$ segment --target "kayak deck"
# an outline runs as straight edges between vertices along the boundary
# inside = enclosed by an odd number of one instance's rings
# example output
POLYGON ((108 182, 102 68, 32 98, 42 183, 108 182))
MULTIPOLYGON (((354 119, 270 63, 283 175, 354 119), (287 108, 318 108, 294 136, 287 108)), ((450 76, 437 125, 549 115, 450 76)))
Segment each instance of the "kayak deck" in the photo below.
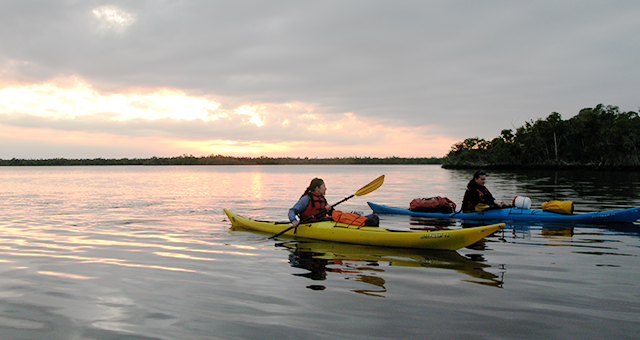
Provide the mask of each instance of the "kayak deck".
MULTIPOLYGON (((449 230, 429 231, 392 231, 385 228, 365 226, 356 226, 330 221, 301 224, 296 229, 292 229, 283 234, 288 236, 336 242, 390 247, 451 250, 456 250, 470 245, 501 229, 506 224, 502 223, 478 227, 449 230)), ((240 227, 272 234, 276 234, 289 227, 291 224, 260 221, 238 215, 226 209, 223 209, 233 227, 240 227)))
POLYGON ((640 207, 631 208, 627 209, 567 215, 544 211, 531 209, 509 208, 481 211, 483 212, 461 213, 453 213, 447 214, 435 212, 417 212, 402 208, 398 208, 367 202, 374 213, 381 214, 398 214, 432 218, 451 219, 483 221, 493 220, 494 221, 518 221, 541 222, 577 223, 594 224, 621 223, 632 223, 640 218, 640 207))

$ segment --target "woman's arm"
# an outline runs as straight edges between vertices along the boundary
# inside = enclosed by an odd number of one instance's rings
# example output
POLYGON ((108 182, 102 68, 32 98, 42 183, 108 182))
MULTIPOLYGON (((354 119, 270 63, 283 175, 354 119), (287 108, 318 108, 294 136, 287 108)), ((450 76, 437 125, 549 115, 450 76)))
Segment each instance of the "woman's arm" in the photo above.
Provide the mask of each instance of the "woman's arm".
POLYGON ((302 196, 299 201, 289 210, 288 217, 293 226, 295 227, 297 226, 299 222, 296 217, 297 216, 298 216, 305 210, 309 203, 310 199, 307 195, 302 196))

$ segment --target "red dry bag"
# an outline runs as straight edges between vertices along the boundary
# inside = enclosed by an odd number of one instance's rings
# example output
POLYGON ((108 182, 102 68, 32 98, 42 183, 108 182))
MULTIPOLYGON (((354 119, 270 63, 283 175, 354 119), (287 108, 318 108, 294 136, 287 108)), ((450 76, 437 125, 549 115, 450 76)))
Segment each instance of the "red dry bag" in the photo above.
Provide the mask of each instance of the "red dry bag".
POLYGON ((425 198, 416 198, 411 201, 409 210, 417 212, 430 212, 451 213, 455 212, 456 208, 456 204, 446 197, 435 196, 437 197, 425 198))

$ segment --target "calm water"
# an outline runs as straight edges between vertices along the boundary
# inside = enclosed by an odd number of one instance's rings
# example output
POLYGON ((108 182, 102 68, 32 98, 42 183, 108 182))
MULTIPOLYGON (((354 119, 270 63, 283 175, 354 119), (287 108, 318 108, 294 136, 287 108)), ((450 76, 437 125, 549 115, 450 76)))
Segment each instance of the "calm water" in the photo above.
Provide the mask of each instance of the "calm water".
MULTIPOLYGON (((406 207, 414 197, 447 196, 459 204, 471 172, 446 170, 433 166, 207 166, 199 167, 0 167, 0 339, 483 339, 637 339, 640 328, 640 229, 637 225, 608 226, 508 225, 505 231, 471 247, 452 252, 401 250, 288 240, 266 240, 266 235, 229 229, 222 207, 259 219, 283 220, 312 177, 320 176, 327 182, 329 202, 337 202, 384 173, 386 183, 373 193, 344 202, 340 209, 369 212, 367 201, 406 207)), ((640 206, 640 174, 603 172, 490 172, 487 184, 497 198, 509 200, 515 195, 530 196, 535 207, 550 199, 574 200, 577 212, 640 206)), ((408 217, 381 215, 381 224, 396 229, 418 228, 427 222, 408 217)))

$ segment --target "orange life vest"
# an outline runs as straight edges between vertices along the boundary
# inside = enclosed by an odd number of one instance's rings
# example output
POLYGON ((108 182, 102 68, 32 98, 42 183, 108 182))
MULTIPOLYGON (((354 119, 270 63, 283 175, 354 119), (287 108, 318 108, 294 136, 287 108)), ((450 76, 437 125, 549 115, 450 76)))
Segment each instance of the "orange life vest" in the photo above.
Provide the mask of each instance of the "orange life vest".
POLYGON ((327 202, 324 196, 319 195, 313 192, 307 194, 310 199, 309 203, 305 209, 300 215, 300 219, 301 221, 306 220, 308 222, 313 222, 321 219, 327 215, 316 216, 318 217, 308 220, 306 219, 319 213, 326 208, 327 202))

